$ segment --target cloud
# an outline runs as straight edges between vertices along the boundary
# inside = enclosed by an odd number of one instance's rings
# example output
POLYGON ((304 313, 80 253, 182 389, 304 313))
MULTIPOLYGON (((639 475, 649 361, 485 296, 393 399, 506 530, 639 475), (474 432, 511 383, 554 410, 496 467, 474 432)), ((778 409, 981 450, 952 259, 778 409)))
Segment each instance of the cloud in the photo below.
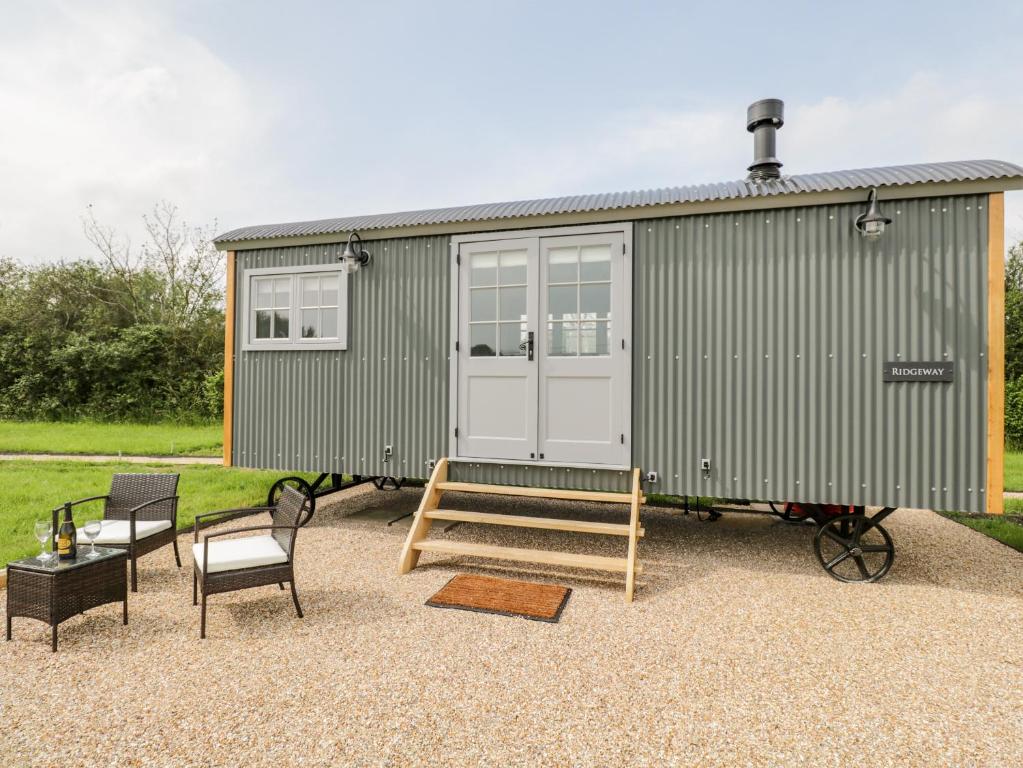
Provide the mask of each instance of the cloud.
POLYGON ((223 202, 232 200, 231 187, 243 183, 254 193, 266 182, 247 177, 245 157, 257 152, 266 110, 256 110, 251 92, 242 78, 199 41, 175 31, 173 21, 155 3, 38 3, 15 6, 0 36, 0 84, 5 116, 0 122, 0 254, 32 261, 90 255, 79 224, 87 205, 92 203, 99 219, 136 233, 140 217, 156 200, 167 199, 198 216, 223 209, 223 202))
MULTIPOLYGON (((779 154, 787 174, 924 162, 991 158, 1023 163, 1023 99, 1007 98, 1023 75, 1023 70, 1004 73, 998 81, 957 80, 921 72, 884 92, 857 99, 828 95, 812 101, 790 100, 786 105, 786 123, 779 135, 779 154)), ((591 135, 540 148, 516 147, 485 172, 496 182, 483 188, 490 200, 690 184, 742 178, 752 157, 752 138, 745 130, 745 104, 692 112, 640 111, 610 119, 591 135)), ((1007 197, 1006 222, 1009 242, 1023 238, 1023 192, 1010 192, 1007 197)))
MULTIPOLYGON (((0 38, 0 255, 34 261, 91 255, 78 221, 90 203, 101 220, 139 236, 139 217, 159 199, 171 200, 200 223, 218 215, 222 229, 267 221, 719 181, 743 177, 752 155, 752 140, 745 130, 745 103, 719 102, 709 86, 703 109, 668 110, 657 106, 594 113, 576 110, 568 98, 540 131, 481 131, 477 123, 443 120, 444 103, 402 132, 379 135, 371 120, 348 133, 325 131, 298 134, 284 113, 298 108, 285 80, 264 83, 252 72, 244 76, 203 41, 184 32, 173 15, 174 4, 99 0, 90 3, 25 0, 5 6, 0 38), (358 185, 346 184, 347 175, 361 179, 358 185)), ((853 98, 840 92, 787 101, 787 122, 779 136, 779 154, 788 173, 928 161, 992 157, 1023 162, 1023 99, 1014 96, 1023 67, 1007 64, 984 80, 924 71, 853 98)), ((299 103, 308 125, 332 125, 347 102, 341 96, 299 103)), ((1008 240, 1023 238, 1023 194, 1007 196, 1008 240)), ((370 81, 378 75, 370 69, 359 76, 370 81)))

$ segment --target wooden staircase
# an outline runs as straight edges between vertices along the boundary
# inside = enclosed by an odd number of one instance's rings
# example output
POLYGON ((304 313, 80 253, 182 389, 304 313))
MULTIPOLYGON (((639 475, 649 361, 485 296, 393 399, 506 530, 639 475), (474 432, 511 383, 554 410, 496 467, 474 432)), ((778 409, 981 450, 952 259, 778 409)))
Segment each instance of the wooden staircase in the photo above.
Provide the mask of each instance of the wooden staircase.
POLYGON ((421 552, 544 564, 625 573, 625 598, 628 603, 633 599, 636 574, 642 571, 637 561, 637 542, 646 532, 640 527, 639 508, 646 500, 642 494, 639 468, 633 470, 631 492, 623 493, 535 488, 448 481, 448 461, 445 457, 438 462, 426 488, 402 551, 399 572, 404 575, 416 567, 421 552), (516 548, 445 540, 425 540, 434 520, 554 530, 628 537, 627 557, 619 558, 554 551, 516 548), (441 498, 446 491, 582 501, 630 504, 630 521, 622 524, 440 509, 441 498))

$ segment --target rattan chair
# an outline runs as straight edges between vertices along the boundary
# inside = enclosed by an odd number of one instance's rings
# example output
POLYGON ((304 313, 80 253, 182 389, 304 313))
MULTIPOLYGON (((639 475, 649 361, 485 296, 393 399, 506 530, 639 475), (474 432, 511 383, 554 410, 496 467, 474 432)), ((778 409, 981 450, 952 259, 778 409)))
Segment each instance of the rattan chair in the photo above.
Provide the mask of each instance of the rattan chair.
POLYGON ((285 486, 275 507, 258 507, 224 510, 197 515, 194 525, 193 564, 193 605, 198 604, 198 596, 201 591, 200 638, 205 638, 207 599, 208 595, 274 584, 278 584, 283 591, 285 582, 290 583, 292 597, 298 617, 303 617, 295 585, 293 561, 295 544, 299 527, 307 521, 307 499, 302 493, 289 486, 285 486), (272 516, 272 524, 238 528, 206 534, 200 543, 199 536, 200 523, 209 525, 208 519, 218 515, 240 516, 248 512, 269 512, 272 516), (250 536, 217 541, 221 537, 266 530, 266 535, 250 536))
MULTIPOLYGON (((180 475, 171 473, 151 474, 113 474, 109 493, 68 502, 73 506, 100 500, 105 501, 101 531, 94 544, 127 550, 130 563, 132 592, 137 592, 137 558, 172 543, 177 567, 182 567, 177 542, 176 521, 178 497, 175 493, 180 475)), ((62 506, 53 511, 55 534, 62 506)), ((77 535, 80 545, 87 540, 80 528, 77 535)))

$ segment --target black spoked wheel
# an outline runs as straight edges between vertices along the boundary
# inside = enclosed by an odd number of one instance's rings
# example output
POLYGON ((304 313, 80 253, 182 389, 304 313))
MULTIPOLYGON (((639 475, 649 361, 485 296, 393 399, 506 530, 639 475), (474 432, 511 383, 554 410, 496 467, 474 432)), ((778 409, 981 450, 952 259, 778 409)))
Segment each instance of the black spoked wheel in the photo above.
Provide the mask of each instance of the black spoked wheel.
POLYGON ((863 514, 847 514, 832 518, 821 525, 814 539, 815 552, 824 570, 837 580, 845 582, 874 582, 884 577, 890 569, 894 559, 894 546, 890 534, 879 524, 873 522, 863 514))
POLYGON ((267 506, 275 506, 282 492, 283 486, 289 486, 299 491, 306 497, 307 503, 307 512, 305 517, 301 524, 303 526, 309 522, 315 510, 315 496, 309 483, 299 477, 286 477, 278 480, 272 485, 268 494, 267 501, 267 506))

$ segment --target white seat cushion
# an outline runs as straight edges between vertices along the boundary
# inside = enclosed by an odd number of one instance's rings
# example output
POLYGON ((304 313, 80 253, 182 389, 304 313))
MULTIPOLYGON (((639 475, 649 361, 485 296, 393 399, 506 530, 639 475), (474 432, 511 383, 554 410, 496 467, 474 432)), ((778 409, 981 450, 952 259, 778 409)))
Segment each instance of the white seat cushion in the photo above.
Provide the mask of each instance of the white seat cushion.
MULTIPOLYGON (((113 544, 128 544, 130 540, 130 522, 126 520, 103 520, 101 524, 101 531, 94 543, 98 545, 113 544)), ((146 521, 137 520, 135 527, 137 540, 143 539, 170 528, 172 523, 168 520, 146 521)), ((77 528, 77 537, 79 544, 89 542, 82 528, 77 528)))
MULTIPOLYGON (((243 538, 212 540, 209 543, 207 567, 210 573, 282 563, 286 563, 288 559, 286 553, 271 535, 263 535, 243 538)), ((193 553, 197 567, 201 572, 203 565, 204 542, 193 544, 193 553)))

